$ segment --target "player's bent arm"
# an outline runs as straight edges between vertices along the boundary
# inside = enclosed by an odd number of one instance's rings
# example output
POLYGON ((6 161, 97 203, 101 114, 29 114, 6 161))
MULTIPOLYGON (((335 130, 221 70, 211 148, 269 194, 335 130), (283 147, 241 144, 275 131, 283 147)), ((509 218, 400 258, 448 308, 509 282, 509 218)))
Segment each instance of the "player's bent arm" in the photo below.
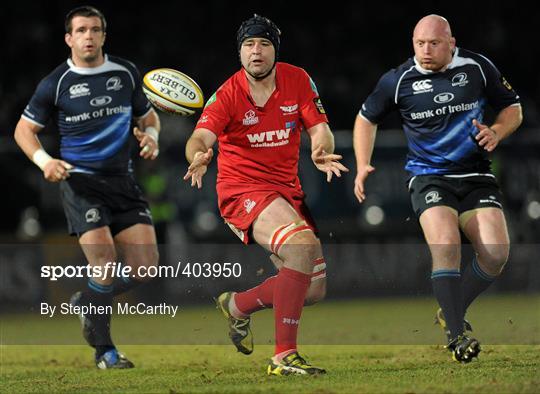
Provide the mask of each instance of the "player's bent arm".
POLYGON ((152 109, 142 117, 136 119, 137 126, 134 128, 133 132, 139 143, 139 147, 141 148, 139 155, 145 159, 155 160, 159 154, 159 146, 158 146, 160 127, 160 121, 156 112, 152 109))
POLYGON ((361 115, 358 115, 356 119, 353 131, 353 145, 356 159, 357 169, 369 167, 374 147, 375 138, 376 138, 377 125, 372 123, 361 115))
POLYGON ((333 175, 341 178, 341 172, 348 172, 348 169, 338 161, 342 159, 342 155, 334 154, 335 143, 334 145, 334 137, 327 123, 326 122, 322 122, 307 129, 308 134, 310 135, 312 148, 311 157, 314 164, 319 171, 326 173, 327 177, 327 182, 331 182, 333 175))
POLYGON ((157 143, 158 139, 158 136, 161 129, 160 119, 157 113, 152 109, 143 117, 137 119, 137 124, 140 130, 141 130, 152 136, 157 143))
POLYGON ((205 153, 213 146, 217 139, 217 137, 211 130, 203 128, 196 128, 193 132, 186 144, 185 154, 187 161, 191 164, 193 161, 196 154, 200 152, 205 153))
POLYGON ((377 125, 372 123, 359 114, 356 119, 353 132, 353 142, 356 160, 357 172, 355 180, 354 193, 360 203, 366 200, 365 183, 366 179, 375 169, 370 163, 376 137, 377 125))
POLYGON ((44 150, 37 136, 38 133, 44 128, 23 118, 21 118, 16 127, 14 134, 15 141, 28 158, 41 168, 42 170, 45 166, 52 158, 44 150))
POLYGON ((70 164, 62 160, 52 158, 43 148, 37 136, 42 129, 42 127, 21 117, 15 129, 14 136, 16 142, 30 160, 34 162, 43 172, 45 179, 52 182, 58 182, 65 179, 69 176, 68 170, 73 168, 70 164))
POLYGON ((323 149, 326 153, 333 153, 335 148, 334 140, 334 136, 326 122, 322 122, 307 129, 309 135, 311 140, 311 147, 313 152, 321 145, 323 149))
POLYGON ((213 152, 212 147, 217 138, 215 134, 208 129, 200 128, 196 128, 186 144, 186 158, 190 164, 186 173, 183 178, 183 179, 187 181, 191 179, 191 187, 197 186, 200 190, 202 187, 202 177, 206 174, 208 166, 213 156, 213 152))
POLYGON ((43 149, 41 144, 38 139, 37 135, 42 129, 42 127, 38 125, 21 118, 17 124, 14 134, 14 137, 16 142, 30 160, 32 160, 32 157, 38 149, 43 149))
POLYGON ((523 118, 521 105, 512 105, 507 107, 500 111, 496 117, 495 121, 489 128, 493 130, 497 135, 498 139, 501 140, 509 136, 521 125, 523 118))

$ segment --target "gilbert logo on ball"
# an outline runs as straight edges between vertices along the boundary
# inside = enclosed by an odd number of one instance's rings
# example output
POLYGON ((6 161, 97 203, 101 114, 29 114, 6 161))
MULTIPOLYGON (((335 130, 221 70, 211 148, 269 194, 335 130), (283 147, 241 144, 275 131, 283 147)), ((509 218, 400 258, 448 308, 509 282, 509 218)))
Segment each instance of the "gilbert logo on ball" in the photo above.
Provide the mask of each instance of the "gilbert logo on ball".
POLYGON ((202 90, 194 80, 182 72, 168 68, 160 68, 147 72, 143 79, 143 91, 150 102, 159 110, 170 113, 185 116, 191 115, 204 106, 204 98, 202 90))

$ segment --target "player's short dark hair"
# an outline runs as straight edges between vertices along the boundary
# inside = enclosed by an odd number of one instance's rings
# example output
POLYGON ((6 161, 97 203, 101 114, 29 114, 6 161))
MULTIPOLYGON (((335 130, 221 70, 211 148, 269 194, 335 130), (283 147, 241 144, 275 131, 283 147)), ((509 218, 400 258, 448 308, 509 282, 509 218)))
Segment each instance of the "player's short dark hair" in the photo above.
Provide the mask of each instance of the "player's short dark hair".
POLYGON ((65 29, 66 33, 71 33, 72 29, 72 19, 77 16, 90 17, 99 17, 102 24, 102 28, 103 32, 106 32, 106 28, 107 26, 104 14, 96 8, 92 6, 81 6, 76 8, 75 8, 68 12, 65 19, 65 29))
POLYGON ((268 18, 254 14, 254 16, 242 23, 237 33, 237 46, 239 51, 242 44, 246 39, 255 37, 260 38, 266 38, 273 44, 277 58, 280 45, 280 38, 281 32, 277 25, 268 18))

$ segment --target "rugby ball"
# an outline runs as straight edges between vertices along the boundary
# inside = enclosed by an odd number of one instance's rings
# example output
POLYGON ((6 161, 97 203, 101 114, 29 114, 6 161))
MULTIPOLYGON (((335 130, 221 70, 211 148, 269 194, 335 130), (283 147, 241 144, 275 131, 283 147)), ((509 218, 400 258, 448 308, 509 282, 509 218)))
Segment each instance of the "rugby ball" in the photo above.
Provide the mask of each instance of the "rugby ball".
POLYGON ((168 68, 159 68, 148 72, 144 75, 142 87, 144 93, 150 102, 158 109, 165 112, 183 116, 188 116, 193 114, 204 106, 204 99, 202 90, 194 80, 182 72, 168 68))

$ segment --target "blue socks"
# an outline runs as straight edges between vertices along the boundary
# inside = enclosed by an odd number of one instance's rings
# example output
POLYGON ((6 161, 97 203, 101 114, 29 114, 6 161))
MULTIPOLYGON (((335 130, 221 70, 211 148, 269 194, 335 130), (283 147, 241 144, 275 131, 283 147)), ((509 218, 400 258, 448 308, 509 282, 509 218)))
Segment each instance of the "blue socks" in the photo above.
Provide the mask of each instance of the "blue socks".
POLYGON ((446 321, 447 327, 450 332, 452 339, 463 334, 464 328, 463 319, 464 321, 464 310, 463 305, 461 277, 459 270, 446 269, 433 271, 431 277, 434 294, 443 312, 446 321))
POLYGON ((93 332, 95 340, 93 345, 96 349, 96 358, 98 358, 107 351, 115 348, 110 335, 110 328, 112 305, 113 289, 113 285, 102 285, 95 282, 90 279, 88 282, 88 290, 83 294, 85 305, 92 305, 101 309, 100 313, 91 313, 86 316, 92 322, 93 328, 93 332))
POLYGON ((142 283, 134 278, 127 276, 123 276, 123 277, 115 279, 114 283, 113 284, 113 296, 116 296, 124 293, 137 287, 141 285, 142 283))
POLYGON ((489 275, 483 271, 479 265, 476 257, 475 256, 472 262, 464 271, 463 276, 463 301, 464 311, 468 310, 467 309, 474 300, 492 284, 496 277, 489 275))

